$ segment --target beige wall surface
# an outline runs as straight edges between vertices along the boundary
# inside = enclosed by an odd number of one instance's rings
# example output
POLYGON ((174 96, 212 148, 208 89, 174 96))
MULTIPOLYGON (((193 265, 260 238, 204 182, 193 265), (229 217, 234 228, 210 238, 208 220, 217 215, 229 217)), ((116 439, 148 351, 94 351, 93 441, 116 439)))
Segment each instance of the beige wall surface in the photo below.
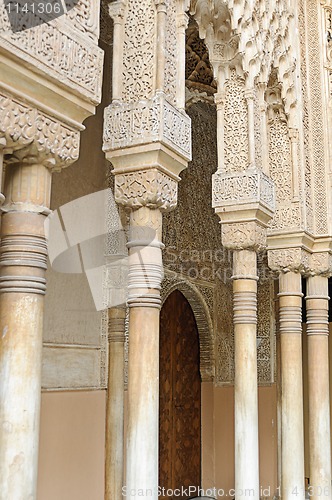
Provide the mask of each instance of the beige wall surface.
POLYGON ((38 487, 37 500, 104 500, 104 453, 105 399, 106 391, 97 391, 85 392, 55 392, 42 394, 38 487))
POLYGON ((201 426, 202 428, 201 433, 202 447, 201 451, 202 455, 202 488, 205 490, 209 488, 214 487, 215 483, 215 431, 214 408, 214 388, 212 382, 203 382, 201 388, 201 426))
MULTIPOLYGON (((38 493, 37 500, 103 500, 104 482, 104 457, 105 391, 51 392, 42 394, 38 493)), ((215 487, 224 489, 226 495, 234 486, 234 387, 213 387, 213 383, 203 383, 202 388, 202 487, 206 489, 215 487)), ((259 387, 260 460, 260 481, 263 488, 270 488, 272 498, 276 488, 277 439, 276 416, 276 386, 259 387)))
MULTIPOLYGON (((224 490, 226 496, 234 486, 234 387, 230 386, 217 387, 214 389, 215 455, 215 487, 224 490)), ((259 413, 260 467, 260 474, 261 496, 268 496, 272 498, 276 492, 277 484, 277 426, 276 403, 276 384, 269 386, 261 386, 258 391, 259 413)))

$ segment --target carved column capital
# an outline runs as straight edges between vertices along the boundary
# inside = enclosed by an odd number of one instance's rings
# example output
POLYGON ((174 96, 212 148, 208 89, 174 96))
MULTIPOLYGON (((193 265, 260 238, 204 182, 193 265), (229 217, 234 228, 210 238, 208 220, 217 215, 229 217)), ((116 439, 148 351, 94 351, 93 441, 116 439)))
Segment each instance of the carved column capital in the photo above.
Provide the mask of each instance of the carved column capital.
POLYGON ((323 276, 328 277, 332 275, 332 255, 331 251, 323 251, 321 252, 313 252, 310 257, 309 271, 309 275, 314 276, 323 276))
POLYGON ((244 172, 231 174, 224 174, 218 170, 213 177, 213 206, 221 219, 222 229, 222 238, 223 244, 226 248, 235 249, 254 249, 259 252, 266 247, 267 227, 274 211, 275 203, 274 184, 267 176, 259 170, 248 170, 244 172))
POLYGON ((61 168, 69 165, 78 159, 79 153, 79 132, 76 128, 60 122, 35 108, 29 107, 3 94, 0 94, 0 139, 5 139, 4 158, 6 164, 27 163, 43 163, 53 170, 60 170, 61 168))
POLYGON ((167 4, 166 0, 154 0, 154 2, 157 8, 157 12, 159 13, 160 12, 166 13, 167 12, 166 7, 167 9, 167 4))
POLYGON ((214 100, 218 111, 219 108, 220 109, 224 108, 226 100, 226 92, 224 91, 219 91, 218 93, 214 94, 214 100))
POLYGON ((134 172, 124 173, 115 175, 115 199, 117 203, 131 209, 138 209, 142 207, 155 208, 165 212, 171 210, 176 207, 177 202, 178 180, 157 169, 147 169, 134 172))
POLYGON ((249 101, 253 101, 255 97, 255 88, 246 88, 244 92, 244 95, 248 102, 249 101))
POLYGON ((110 16, 113 20, 115 24, 123 24, 124 22, 126 6, 127 4, 125 0, 118 0, 116 1, 108 4, 108 11, 110 16))
POLYGON ((299 140, 299 130, 296 128, 289 128, 289 137, 292 143, 297 143, 299 140))
POLYGON ((221 231, 222 237, 222 243, 225 248, 235 250, 251 249, 260 252, 266 248, 266 227, 260 224, 256 221, 248 221, 246 222, 224 223, 223 222, 221 231))
POLYGON ((184 30, 187 29, 189 22, 189 16, 185 13, 187 12, 179 12, 177 15, 177 28, 180 29, 184 30))
POLYGON ((268 250, 268 264, 271 270, 280 273, 294 272, 297 273, 307 273, 310 268, 310 252, 302 247, 293 247, 295 248, 274 249, 268 250))

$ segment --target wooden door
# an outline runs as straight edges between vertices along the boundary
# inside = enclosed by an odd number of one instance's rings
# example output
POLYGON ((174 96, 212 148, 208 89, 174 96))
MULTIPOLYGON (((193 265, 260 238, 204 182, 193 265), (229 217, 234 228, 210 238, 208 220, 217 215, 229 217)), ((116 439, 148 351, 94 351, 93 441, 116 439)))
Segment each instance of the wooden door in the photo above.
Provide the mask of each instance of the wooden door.
MULTIPOLYGON (((193 312, 187 300, 177 289, 167 299, 161 311, 160 330, 160 372, 159 425, 159 485, 167 489, 187 488, 192 485, 201 486, 201 384, 199 368, 199 341, 196 323, 193 312)), ((190 497, 186 494, 180 497, 185 498, 190 497)))

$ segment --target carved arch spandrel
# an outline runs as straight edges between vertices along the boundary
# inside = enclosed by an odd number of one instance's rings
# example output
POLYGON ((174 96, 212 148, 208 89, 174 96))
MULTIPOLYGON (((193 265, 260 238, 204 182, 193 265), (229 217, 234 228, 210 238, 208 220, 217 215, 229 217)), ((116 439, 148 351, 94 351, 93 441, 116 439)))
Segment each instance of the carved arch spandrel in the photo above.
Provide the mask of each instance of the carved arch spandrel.
POLYGON ((203 382, 214 380, 215 370, 214 347, 213 320, 212 321, 208 307, 202 295, 196 286, 183 279, 179 278, 171 281, 165 280, 162 284, 161 292, 162 306, 168 297, 173 291, 178 290, 183 294, 188 301, 193 311, 195 318, 199 335, 200 353, 200 369, 201 377, 203 382))

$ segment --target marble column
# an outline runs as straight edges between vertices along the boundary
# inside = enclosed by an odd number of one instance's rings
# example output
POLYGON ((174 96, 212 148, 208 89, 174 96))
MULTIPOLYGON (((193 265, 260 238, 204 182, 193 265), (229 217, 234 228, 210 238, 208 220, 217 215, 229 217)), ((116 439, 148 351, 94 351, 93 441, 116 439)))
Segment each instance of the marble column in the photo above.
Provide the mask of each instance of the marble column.
POLYGON ((302 303, 301 280, 301 274, 289 270, 289 272, 281 272, 279 279, 279 320, 281 351, 281 374, 282 396, 282 415, 281 419, 282 431, 281 486, 281 497, 285 500, 295 499, 297 500, 304 499, 304 445, 303 422, 303 393, 302 370, 302 322, 301 307, 302 303))
POLYGON ((105 466, 105 500, 117 500, 122 498, 123 474, 124 446, 124 353, 125 331, 125 321, 126 311, 124 307, 111 307, 108 312, 108 346, 109 350, 108 363, 108 383, 106 409, 106 433, 105 466))
POLYGON ((129 296, 128 300, 129 310, 129 346, 128 369, 128 418, 127 437, 126 486, 127 498, 134 499, 145 498, 158 499, 158 438, 159 416, 159 342, 160 290, 162 275, 161 234, 162 216, 159 210, 143 207, 131 212, 129 251, 129 296))
POLYGON ((259 500, 259 461, 258 430, 257 365, 256 331, 257 327, 257 259, 256 252, 252 250, 236 250, 233 255, 233 292, 235 355, 235 491, 236 499, 252 498, 259 500))
POLYGON ((307 279, 307 294, 306 298, 307 320, 308 352, 308 384, 309 406, 309 445, 310 467, 310 484, 309 491, 311 499, 331 499, 331 475, 330 418, 329 383, 328 314, 328 278, 323 276, 312 276, 307 279))
POLYGON ((31 500, 36 498, 41 382, 42 331, 43 321, 43 305, 46 288, 47 247, 44 230, 44 223, 50 202, 51 172, 41 164, 28 165, 22 164, 8 165, 6 173, 5 192, 6 201, 2 209, 0 260, 0 330, 1 334, 0 349, 0 490, 2 499, 31 500))

